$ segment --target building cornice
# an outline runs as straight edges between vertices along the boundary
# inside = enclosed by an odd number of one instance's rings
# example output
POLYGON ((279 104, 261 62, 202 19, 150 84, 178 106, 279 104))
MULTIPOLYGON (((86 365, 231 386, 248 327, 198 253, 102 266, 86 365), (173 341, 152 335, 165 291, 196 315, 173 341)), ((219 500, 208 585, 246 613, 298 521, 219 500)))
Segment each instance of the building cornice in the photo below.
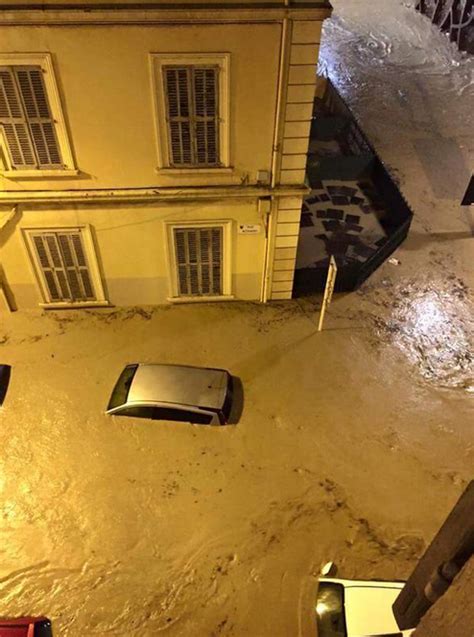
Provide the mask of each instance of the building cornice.
POLYGON ((4 6, 0 8, 0 26, 18 26, 105 25, 136 25, 151 26, 163 24, 206 23, 228 23, 243 22, 248 23, 271 22, 280 22, 285 18, 304 20, 323 20, 331 15, 331 6, 325 2, 314 2, 297 5, 284 6, 280 3, 252 5, 241 4, 193 5, 167 5, 143 7, 126 5, 116 6, 88 6, 79 7, 49 5, 41 8, 37 6, 4 6))
POLYGON ((107 189, 52 191, 48 190, 40 191, 6 191, 0 192, 0 206, 10 206, 29 204, 40 205, 53 203, 57 204, 132 203, 150 203, 229 199, 257 199, 263 197, 282 197, 301 196, 309 193, 310 189, 307 185, 298 185, 278 186, 274 188, 265 186, 257 187, 229 186, 172 188, 107 189))

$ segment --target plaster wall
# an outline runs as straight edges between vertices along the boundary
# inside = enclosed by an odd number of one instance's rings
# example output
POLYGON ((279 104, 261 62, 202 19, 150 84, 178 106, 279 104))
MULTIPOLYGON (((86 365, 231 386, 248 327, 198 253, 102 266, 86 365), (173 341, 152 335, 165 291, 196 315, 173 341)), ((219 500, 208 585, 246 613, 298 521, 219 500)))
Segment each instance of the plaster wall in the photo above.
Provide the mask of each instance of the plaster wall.
POLYGON ((25 243, 22 230, 26 228, 57 228, 90 225, 106 298, 112 305, 165 304, 171 295, 171 283, 172 271, 169 267, 167 222, 184 222, 231 221, 231 237, 229 254, 224 254, 224 263, 231 268, 232 276, 231 294, 237 299, 258 300, 260 295, 265 237, 257 200, 229 200, 225 202, 178 203, 154 205, 121 205, 81 206, 45 209, 37 207, 22 211, 17 217, 15 227, 1 247, 2 264, 8 286, 12 290, 17 308, 35 307, 42 301, 40 291, 25 243), (251 235, 240 234, 238 228, 240 224, 260 224, 260 233, 251 235))
POLYGON ((0 53, 47 52, 51 53, 70 141, 80 175, 70 178, 63 177, 26 179, 0 177, 0 190, 79 189, 256 183, 257 170, 270 170, 275 116, 281 24, 229 24, 140 25, 0 26, 0 53), (165 175, 156 173, 158 161, 156 125, 150 53, 230 53, 230 164, 234 171, 228 174, 165 175))
MULTIPOLYGON (((268 186, 273 169, 275 185, 303 185, 323 13, 316 11, 313 19, 289 19, 285 36, 283 23, 270 14, 258 22, 174 23, 109 24, 87 23, 79 12, 75 23, 70 12, 62 24, 0 25, 0 53, 50 53, 71 147, 79 173, 75 176, 0 177, 0 201, 11 207, 21 192, 108 190, 173 188, 231 186, 241 189, 257 184, 257 171, 268 171, 268 186), (229 53, 230 170, 219 173, 201 171, 172 174, 158 170, 157 114, 154 103, 150 53, 229 53), (278 143, 274 148, 275 124, 278 143), (282 36, 286 39, 282 55, 282 36)), ((171 218, 196 222, 214 219, 232 219, 232 294, 239 299, 260 299, 264 262, 266 266, 266 299, 290 299, 302 197, 276 197, 271 208, 269 247, 265 247, 264 226, 255 196, 236 201, 230 192, 218 202, 202 204, 203 198, 183 206, 177 193, 175 202, 137 205, 97 204, 25 204, 13 230, 2 233, 0 258, 5 280, 19 308, 35 306, 41 299, 24 245, 21 228, 32 225, 48 228, 89 224, 92 230, 106 295, 110 302, 117 305, 165 303, 170 295, 170 267, 165 249, 164 222, 171 218), (237 235, 238 223, 261 224, 261 233, 251 236, 237 235)))

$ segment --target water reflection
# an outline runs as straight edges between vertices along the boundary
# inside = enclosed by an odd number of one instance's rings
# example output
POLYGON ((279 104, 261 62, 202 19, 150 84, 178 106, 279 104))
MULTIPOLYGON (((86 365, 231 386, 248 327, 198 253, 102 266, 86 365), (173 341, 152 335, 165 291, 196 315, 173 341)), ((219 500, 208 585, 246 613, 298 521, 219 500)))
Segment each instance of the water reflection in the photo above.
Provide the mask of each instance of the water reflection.
POLYGON ((451 291, 419 288, 414 284, 401 289, 401 299, 396 303, 392 315, 387 324, 388 331, 392 335, 393 341, 419 369, 424 377, 447 387, 459 387, 469 390, 474 382, 473 355, 472 349, 473 321, 468 302, 457 286, 451 291))

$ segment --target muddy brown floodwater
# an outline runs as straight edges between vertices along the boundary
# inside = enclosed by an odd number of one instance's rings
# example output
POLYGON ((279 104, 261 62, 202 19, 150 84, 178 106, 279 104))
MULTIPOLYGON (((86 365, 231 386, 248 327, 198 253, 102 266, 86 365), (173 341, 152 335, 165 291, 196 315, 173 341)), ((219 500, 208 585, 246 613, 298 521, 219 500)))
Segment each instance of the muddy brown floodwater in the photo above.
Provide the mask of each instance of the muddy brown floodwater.
POLYGON ((328 314, 324 333, 316 333, 318 298, 263 305, 248 303, 1 315, 0 362, 13 364, 11 387, 0 416, 1 537, 0 542, 0 615, 48 614, 58 636, 122 635, 126 637, 215 635, 278 637, 314 635, 312 611, 318 571, 324 560, 335 560, 346 577, 404 578, 408 574, 472 475, 474 444, 472 345, 472 215, 458 205, 464 172, 471 170, 474 145, 472 119, 472 62, 464 58, 424 19, 396 0, 377 4, 367 0, 337 0, 334 19, 326 25, 323 58, 416 213, 410 237, 396 253, 397 263, 385 263, 357 293, 336 296, 328 314), (159 361, 225 367, 241 378, 245 392, 244 412, 238 426, 215 428, 107 417, 103 411, 122 365, 135 361, 159 361))

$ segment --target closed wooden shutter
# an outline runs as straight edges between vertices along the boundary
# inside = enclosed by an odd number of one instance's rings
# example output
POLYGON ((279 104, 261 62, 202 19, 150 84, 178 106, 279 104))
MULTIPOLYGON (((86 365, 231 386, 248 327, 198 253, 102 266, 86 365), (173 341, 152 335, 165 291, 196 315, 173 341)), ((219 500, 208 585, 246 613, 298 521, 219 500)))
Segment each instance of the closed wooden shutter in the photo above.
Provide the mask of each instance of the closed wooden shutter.
POLYGON ((223 231, 222 227, 210 227, 208 228, 174 228, 174 235, 177 273, 178 283, 178 291, 180 296, 195 296, 222 295, 222 253, 223 231))
POLYGON ((36 166, 36 160, 26 119, 22 106, 16 83, 12 71, 8 68, 2 67, 0 70, 0 123, 3 129, 4 134, 12 166, 18 168, 36 166))
POLYGON ((44 232, 32 235, 32 241, 35 248, 38 263, 44 278, 49 296, 49 302, 63 301, 68 302, 95 300, 95 296, 87 263, 80 231, 67 232, 44 232))
POLYGON ((167 102, 167 116, 169 147, 169 161, 171 165, 184 165, 213 166, 219 164, 219 125, 218 102, 218 67, 212 67, 182 66, 184 67, 166 66, 164 70, 165 93, 167 102))
POLYGON ((216 69, 208 68, 193 68, 193 75, 195 125, 196 163, 201 164, 214 164, 218 163, 218 149, 217 145, 218 137, 217 89, 217 76, 216 69))
POLYGON ((62 167, 62 161, 54 123, 47 96, 41 67, 16 66, 12 67, 0 67, 0 124, 3 128, 12 167, 17 168, 55 168, 62 167))

